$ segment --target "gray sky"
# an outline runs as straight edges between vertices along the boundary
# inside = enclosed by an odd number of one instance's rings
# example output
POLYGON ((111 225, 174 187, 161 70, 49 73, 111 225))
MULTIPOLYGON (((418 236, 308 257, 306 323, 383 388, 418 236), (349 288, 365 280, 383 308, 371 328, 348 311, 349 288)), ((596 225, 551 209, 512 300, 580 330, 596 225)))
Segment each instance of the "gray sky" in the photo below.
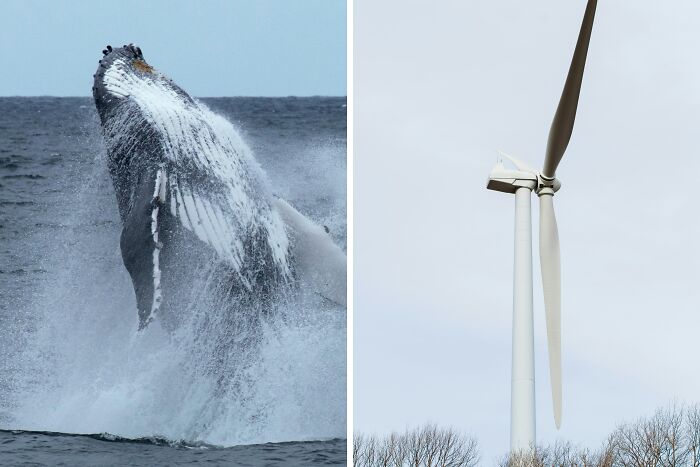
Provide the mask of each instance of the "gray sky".
MULTIPOLYGON (((540 168, 549 127, 562 88, 585 6, 585 0, 523 2, 518 0, 386 1, 357 0, 355 4, 354 315, 354 429, 382 433, 432 421, 473 433, 483 446, 485 466, 508 450, 509 426, 514 196, 485 190, 485 183, 500 149, 540 168)), ((599 3, 573 138, 557 174, 564 186, 555 198, 562 249, 563 305, 564 410, 562 431, 556 433, 552 414, 537 244, 538 202, 533 198, 533 231, 538 440, 546 443, 560 437, 596 447, 619 422, 630 421, 672 401, 700 402, 700 374, 698 367, 700 316, 700 223, 697 219, 698 129, 700 122, 700 33, 696 30, 700 7, 696 1, 615 1, 599 3)))
POLYGON ((105 44, 120 45, 132 42, 142 48, 147 61, 172 78, 192 94, 198 96, 229 96, 346 95, 346 4, 344 0, 206 0, 93 1, 83 0, 3 0, 0 4, 0 95, 37 95, 86 96, 91 94, 92 77, 105 44))

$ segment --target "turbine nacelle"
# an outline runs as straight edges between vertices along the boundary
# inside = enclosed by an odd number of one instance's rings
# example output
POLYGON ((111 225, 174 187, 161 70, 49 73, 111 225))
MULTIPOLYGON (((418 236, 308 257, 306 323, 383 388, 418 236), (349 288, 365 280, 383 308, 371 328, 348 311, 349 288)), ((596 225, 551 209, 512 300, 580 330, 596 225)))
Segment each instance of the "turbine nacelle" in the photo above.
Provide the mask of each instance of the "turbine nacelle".
POLYGON ((537 174, 529 171, 517 170, 510 170, 505 168, 500 160, 492 170, 489 177, 487 185, 487 189, 497 191, 513 194, 520 188, 527 188, 533 191, 537 186, 538 182, 538 178, 537 174))
POLYGON ((514 194, 518 188, 527 188, 539 195, 556 193, 561 187, 561 183, 557 178, 549 179, 520 161, 505 154, 501 154, 512 162, 516 166, 517 170, 511 170, 506 168, 500 160, 494 167, 491 172, 487 184, 487 189, 507 193, 514 194))

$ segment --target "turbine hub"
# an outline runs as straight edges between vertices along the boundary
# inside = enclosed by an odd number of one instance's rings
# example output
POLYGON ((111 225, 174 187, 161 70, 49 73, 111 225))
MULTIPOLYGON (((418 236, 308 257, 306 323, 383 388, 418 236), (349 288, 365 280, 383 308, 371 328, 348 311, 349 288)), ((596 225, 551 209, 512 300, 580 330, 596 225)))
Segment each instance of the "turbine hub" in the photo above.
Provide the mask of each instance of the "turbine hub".
POLYGON ((547 177, 540 173, 537 173, 537 186, 535 190, 536 194, 539 196, 548 194, 552 195, 558 191, 561 187, 561 182, 555 178, 551 178, 547 177))

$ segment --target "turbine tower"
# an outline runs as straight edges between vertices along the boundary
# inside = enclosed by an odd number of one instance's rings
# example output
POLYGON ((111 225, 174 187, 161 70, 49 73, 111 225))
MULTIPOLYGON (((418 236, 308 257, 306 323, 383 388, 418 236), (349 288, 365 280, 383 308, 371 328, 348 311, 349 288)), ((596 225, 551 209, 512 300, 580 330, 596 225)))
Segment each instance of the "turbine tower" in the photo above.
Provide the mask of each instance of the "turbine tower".
POLYGON ((560 260, 558 231, 553 206, 553 194, 559 190, 561 183, 555 177, 556 169, 568 145, 573 129, 588 48, 597 4, 597 0, 588 0, 578 39, 566 81, 550 130, 543 169, 540 173, 512 157, 507 156, 518 170, 507 170, 500 161, 492 171, 487 185, 487 189, 515 194, 515 240, 512 353, 511 406, 511 452, 530 449, 536 442, 535 413, 534 335, 533 309, 531 195, 533 191, 538 195, 540 203, 540 229, 539 244, 546 319, 551 387, 556 428, 560 428, 562 413, 560 260))

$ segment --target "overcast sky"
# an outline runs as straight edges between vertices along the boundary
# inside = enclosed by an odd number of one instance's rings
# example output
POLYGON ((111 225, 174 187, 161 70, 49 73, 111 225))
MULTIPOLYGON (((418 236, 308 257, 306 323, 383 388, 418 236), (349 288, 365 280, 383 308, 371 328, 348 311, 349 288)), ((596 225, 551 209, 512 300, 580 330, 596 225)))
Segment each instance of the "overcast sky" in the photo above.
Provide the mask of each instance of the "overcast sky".
MULTIPOLYGON (((485 466, 509 447, 510 373, 514 197, 484 188, 499 149, 541 168, 549 126, 564 82, 586 2, 582 0, 484 0, 427 2, 415 0, 359 1, 355 2, 354 323, 354 429, 379 434, 431 421, 473 433, 483 446, 485 466)), ((700 164, 698 141, 700 127, 699 4, 695 1, 600 1, 596 17, 573 138, 557 174, 563 185, 555 200, 562 249, 564 397, 562 430, 556 433, 552 412, 537 242, 538 202, 533 198, 533 227, 537 416, 538 441, 553 442, 558 436, 596 448, 618 423, 649 414, 671 401, 700 402, 700 304, 700 229, 697 187, 700 164)))
POLYGON ((142 48, 147 61, 172 78, 191 94, 198 96, 267 96, 346 95, 346 4, 344 0, 208 0, 204 1, 180 0, 113 0, 3 0, 0 4, 0 95, 30 95, 87 96, 91 94, 92 77, 105 44, 120 45, 132 42, 142 48))

